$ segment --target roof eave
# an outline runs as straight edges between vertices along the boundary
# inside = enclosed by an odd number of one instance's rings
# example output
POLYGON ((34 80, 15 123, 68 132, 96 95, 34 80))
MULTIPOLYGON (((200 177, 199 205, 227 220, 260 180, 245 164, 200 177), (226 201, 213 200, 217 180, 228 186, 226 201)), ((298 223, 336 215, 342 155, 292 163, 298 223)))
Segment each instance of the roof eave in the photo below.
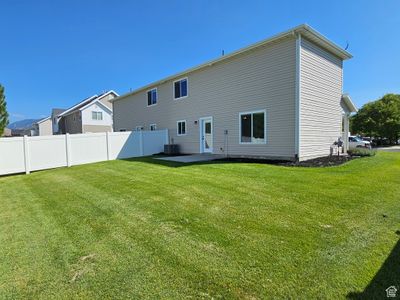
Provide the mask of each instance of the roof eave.
POLYGON ((349 112, 351 113, 355 112, 354 113, 358 112, 358 109, 351 99, 352 98, 348 95, 350 94, 343 94, 342 96, 342 100, 344 101, 346 105, 349 109, 349 112))
POLYGON ((91 105, 96 104, 100 105, 102 108, 106 110, 110 113, 112 113, 112 110, 104 104, 98 99, 97 99, 93 101, 80 108, 79 107, 79 111, 82 111, 86 109, 91 106, 91 105))
POLYGON ((40 120, 32 124, 39 124, 44 122, 51 119, 49 118, 51 117, 47 117, 45 118, 40 120))
POLYGON ((61 117, 66 116, 71 114, 78 109, 78 108, 80 104, 81 106, 83 101, 85 105, 90 102, 97 98, 98 96, 99 95, 94 95, 89 98, 76 104, 70 108, 61 113, 62 114, 57 115, 57 117, 61 117))
POLYGON ((344 60, 352 58, 352 55, 346 51, 306 24, 302 24, 287 31, 283 32, 261 41, 228 54, 213 60, 204 63, 167 77, 163 79, 156 81, 125 94, 110 100, 110 102, 115 102, 140 92, 144 91, 153 87, 178 78, 183 77, 193 72, 203 68, 208 67, 225 60, 229 59, 242 53, 250 51, 262 46, 284 38, 290 36, 295 36, 300 33, 308 32, 317 37, 321 42, 322 46, 339 57, 344 60))
POLYGON ((296 32, 301 33, 307 32, 319 38, 323 46, 325 46, 325 48, 339 57, 344 60, 350 59, 353 57, 352 54, 342 48, 317 31, 307 24, 304 24, 297 27, 296 32))
POLYGON ((113 102, 117 101, 129 96, 145 90, 157 85, 159 85, 171 80, 181 77, 203 68, 208 67, 220 62, 231 58, 244 52, 250 51, 271 42, 290 36, 294 36, 295 32, 292 28, 291 30, 284 32, 262 41, 251 45, 247 47, 240 49, 229 54, 223 56, 216 59, 211 60, 197 66, 187 69, 183 71, 167 77, 163 79, 156 81, 130 92, 115 98, 109 101, 113 102))

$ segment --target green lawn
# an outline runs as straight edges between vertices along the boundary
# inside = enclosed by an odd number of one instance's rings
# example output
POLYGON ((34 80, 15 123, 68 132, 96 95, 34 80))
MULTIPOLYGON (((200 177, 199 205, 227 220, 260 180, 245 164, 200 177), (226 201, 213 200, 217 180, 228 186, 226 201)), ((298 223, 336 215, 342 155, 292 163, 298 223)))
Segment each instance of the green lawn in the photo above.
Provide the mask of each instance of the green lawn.
POLYGON ((128 161, 114 161, 0 178, 0 299, 32 298, 57 299, 85 298, 92 299, 120 298, 209 299, 229 298, 254 299, 277 298, 369 298, 375 296, 385 298, 385 288, 391 285, 400 285, 400 247, 399 243, 400 217, 400 153, 379 153, 375 157, 359 159, 338 167, 322 168, 293 168, 262 164, 230 163, 218 163, 183 165, 175 163, 166 163, 147 158, 128 161))

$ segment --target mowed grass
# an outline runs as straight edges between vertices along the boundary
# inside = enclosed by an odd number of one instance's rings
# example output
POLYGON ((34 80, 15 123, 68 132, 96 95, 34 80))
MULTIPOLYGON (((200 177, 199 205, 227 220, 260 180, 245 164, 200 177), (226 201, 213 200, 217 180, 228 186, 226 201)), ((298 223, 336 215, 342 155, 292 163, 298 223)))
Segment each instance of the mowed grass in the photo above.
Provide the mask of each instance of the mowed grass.
POLYGON ((69 299, 74 298, 111 299, 193 299, 338 298, 358 298, 385 297, 385 287, 400 284, 399 232, 400 228, 400 153, 378 153, 375 157, 358 159, 341 166, 326 168, 295 168, 253 163, 215 163, 184 165, 145 158, 127 161, 113 161, 0 178, 0 299, 69 299))

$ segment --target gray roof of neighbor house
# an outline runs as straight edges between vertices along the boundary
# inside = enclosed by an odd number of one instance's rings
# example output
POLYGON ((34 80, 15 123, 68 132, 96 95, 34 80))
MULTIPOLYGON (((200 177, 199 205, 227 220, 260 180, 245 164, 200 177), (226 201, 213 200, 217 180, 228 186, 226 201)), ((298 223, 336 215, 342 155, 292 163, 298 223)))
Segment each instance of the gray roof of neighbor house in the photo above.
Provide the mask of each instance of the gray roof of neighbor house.
POLYGON ((52 111, 52 117, 55 116, 59 115, 60 114, 66 110, 67 109, 53 108, 52 111))
POLYGON ((51 118, 49 115, 48 117, 44 117, 46 118, 41 119, 38 121, 33 124, 39 124, 50 119, 51 118))
POLYGON ((110 91, 104 92, 99 95, 97 95, 97 94, 90 97, 86 98, 78 103, 67 109, 59 114, 58 113, 58 117, 61 117, 69 114, 79 109, 93 101, 98 100, 107 95, 112 93, 116 95, 117 97, 119 96, 115 91, 111 90, 110 91))
POLYGON ((303 24, 289 30, 273 36, 264 40, 215 59, 194 67, 170 76, 142 87, 113 99, 110 102, 114 102, 152 87, 163 83, 167 81, 179 78, 193 72, 213 65, 220 62, 265 45, 274 42, 283 38, 300 34, 335 55, 344 60, 352 58, 351 54, 331 41, 330 40, 307 24, 303 24))

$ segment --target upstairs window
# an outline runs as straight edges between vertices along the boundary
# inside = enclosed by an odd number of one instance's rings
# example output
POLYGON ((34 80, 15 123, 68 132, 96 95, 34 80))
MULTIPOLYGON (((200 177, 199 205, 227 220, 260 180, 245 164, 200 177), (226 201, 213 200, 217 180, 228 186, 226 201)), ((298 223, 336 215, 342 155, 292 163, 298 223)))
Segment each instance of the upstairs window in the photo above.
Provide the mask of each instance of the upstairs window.
POLYGON ((102 112, 98 112, 92 111, 92 120, 101 120, 103 119, 103 115, 102 112))
POLYGON ((157 99, 158 97, 157 92, 157 88, 153 88, 155 89, 152 89, 148 91, 147 92, 147 105, 150 106, 157 104, 157 99))
POLYGON ((260 111, 248 112, 244 113, 240 113, 240 143, 245 144, 266 144, 266 124, 265 119, 266 121, 265 115, 266 113, 264 109, 260 111))
POLYGON ((150 124, 149 128, 150 126, 150 131, 153 131, 157 130, 157 125, 155 124, 150 124))
POLYGON ((186 120, 179 120, 181 121, 177 121, 177 135, 179 136, 186 135, 186 120))
POLYGON ((189 79, 185 78, 174 82, 174 99, 178 99, 183 98, 188 96, 188 80, 189 79))

